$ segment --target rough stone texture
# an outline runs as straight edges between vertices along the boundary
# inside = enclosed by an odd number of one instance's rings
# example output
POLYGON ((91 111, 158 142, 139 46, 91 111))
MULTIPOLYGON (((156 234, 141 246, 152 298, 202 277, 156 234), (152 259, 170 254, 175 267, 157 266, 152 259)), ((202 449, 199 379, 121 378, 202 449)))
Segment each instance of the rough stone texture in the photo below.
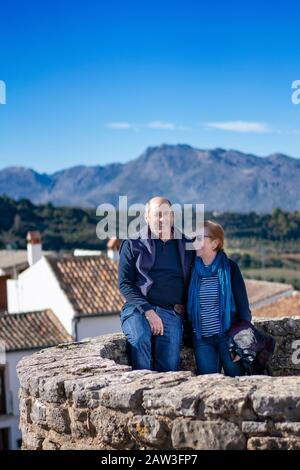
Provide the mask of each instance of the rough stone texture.
POLYGON ((23 448, 51 450, 62 449, 278 449, 300 449, 300 368, 290 360, 293 353, 292 341, 300 339, 300 318, 288 318, 277 320, 260 320, 258 326, 271 333, 279 340, 273 364, 274 376, 249 376, 230 378, 219 374, 195 376, 192 350, 185 349, 182 354, 182 368, 181 372, 158 373, 146 370, 133 371, 127 362, 125 337, 121 334, 108 335, 80 342, 61 345, 40 351, 24 358, 18 363, 18 373, 20 381, 20 425, 23 437, 23 448))
POLYGON ((260 318, 254 318, 254 325, 258 328, 272 335, 276 341, 275 353, 271 362, 271 366, 274 376, 293 375, 300 375, 300 316, 288 316, 280 319, 260 318))
POLYGON ((225 450, 229 449, 234 450, 241 450, 245 449, 246 443, 246 439, 240 428, 236 425, 228 421, 205 421, 179 418, 174 422, 172 430, 172 438, 173 448, 180 449, 215 450, 225 450))

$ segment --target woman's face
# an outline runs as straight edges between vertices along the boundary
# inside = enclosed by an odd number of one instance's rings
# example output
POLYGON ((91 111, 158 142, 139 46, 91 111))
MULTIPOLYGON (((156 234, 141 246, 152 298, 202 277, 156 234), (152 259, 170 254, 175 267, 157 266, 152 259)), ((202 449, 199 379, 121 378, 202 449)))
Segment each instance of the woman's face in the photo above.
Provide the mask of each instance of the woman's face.
POLYGON ((217 239, 213 239, 211 236, 207 227, 205 227, 204 230, 204 236, 201 242, 198 242, 196 252, 197 250, 197 255, 202 257, 204 256, 208 257, 212 257, 216 252, 217 248, 219 244, 219 240, 217 239))

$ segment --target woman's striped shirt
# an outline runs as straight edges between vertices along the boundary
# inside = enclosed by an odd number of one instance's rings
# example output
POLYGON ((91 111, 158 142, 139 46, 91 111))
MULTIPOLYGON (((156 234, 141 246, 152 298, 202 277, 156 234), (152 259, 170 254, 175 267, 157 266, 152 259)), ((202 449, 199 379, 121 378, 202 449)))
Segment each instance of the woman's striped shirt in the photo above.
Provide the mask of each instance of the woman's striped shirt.
POLYGON ((198 300, 200 304, 201 328, 202 336, 209 336, 220 333, 221 329, 221 325, 219 313, 219 282, 217 274, 212 276, 201 278, 198 300))

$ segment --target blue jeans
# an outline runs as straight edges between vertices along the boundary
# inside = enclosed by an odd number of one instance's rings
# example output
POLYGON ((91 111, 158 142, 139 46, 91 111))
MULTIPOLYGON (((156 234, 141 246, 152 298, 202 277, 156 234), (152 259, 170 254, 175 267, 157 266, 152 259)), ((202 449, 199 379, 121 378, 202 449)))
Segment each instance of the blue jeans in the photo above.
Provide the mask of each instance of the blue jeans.
POLYGON ((193 337, 194 351, 197 369, 197 375, 203 374, 220 373, 223 366, 224 374, 231 377, 245 375, 245 372, 243 367, 241 361, 235 362, 232 361, 231 354, 229 350, 229 337, 228 333, 221 333, 223 334, 218 334, 207 337, 196 338, 196 336, 193 337))
POLYGON ((176 371, 180 370, 180 352, 182 347, 183 329, 183 317, 173 310, 154 306, 153 308, 162 320, 164 328, 164 335, 152 335, 149 323, 145 316, 133 305, 125 305, 121 310, 120 318, 123 332, 126 336, 130 363, 133 369, 143 369, 154 370, 159 372, 176 371))

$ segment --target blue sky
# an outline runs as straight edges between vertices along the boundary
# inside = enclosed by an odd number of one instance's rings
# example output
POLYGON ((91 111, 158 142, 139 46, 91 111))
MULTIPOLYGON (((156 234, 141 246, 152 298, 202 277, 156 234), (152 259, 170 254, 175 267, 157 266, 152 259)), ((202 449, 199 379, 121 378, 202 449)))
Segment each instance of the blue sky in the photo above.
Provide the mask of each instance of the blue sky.
POLYGON ((28 166, 40 171, 51 172, 78 164, 104 164, 115 161, 125 162, 138 156, 146 147, 168 143, 186 143, 199 148, 233 148, 263 156, 277 151, 300 158, 300 107, 291 103, 291 83, 300 78, 300 3, 278 1, 267 5, 255 0, 251 2, 226 1, 204 2, 186 0, 182 1, 86 0, 16 1, 0 2, 0 79, 6 83, 6 105, 0 105, 0 168, 12 165, 28 166))

